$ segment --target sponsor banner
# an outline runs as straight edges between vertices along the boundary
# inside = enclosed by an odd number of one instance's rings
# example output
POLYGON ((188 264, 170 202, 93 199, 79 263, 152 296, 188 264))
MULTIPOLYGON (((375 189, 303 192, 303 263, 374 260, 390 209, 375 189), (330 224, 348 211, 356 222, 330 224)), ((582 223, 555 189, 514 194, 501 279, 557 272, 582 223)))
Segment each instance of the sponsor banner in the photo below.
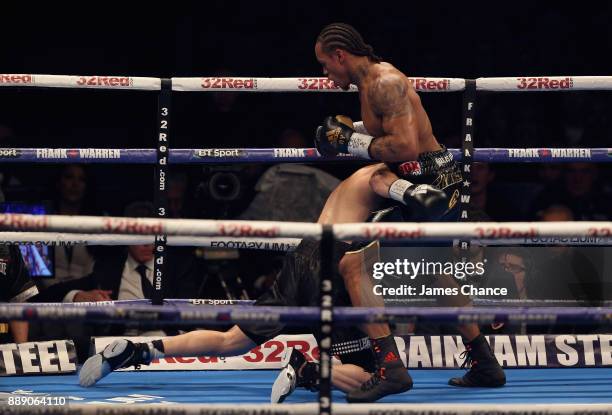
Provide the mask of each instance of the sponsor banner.
POLYGON ((107 163, 153 164, 155 161, 155 150, 149 149, 128 149, 80 148, 8 148, 4 149, 0 149, 0 160, 9 163, 28 163, 32 162, 39 163, 107 163))
POLYGON ((202 90, 257 90, 257 79, 253 78, 235 77, 205 77, 201 79, 201 85, 202 90))
POLYGON ((245 157, 245 153, 242 149, 234 148, 230 148, 226 149, 194 149, 194 156, 202 159, 213 158, 240 158, 245 157))
MULTIPOLYGON (((486 336, 500 364, 506 368, 531 368, 535 367, 550 368, 575 367, 612 367, 612 334, 597 334, 569 335, 496 335, 486 336)), ((142 366, 140 370, 158 371, 177 370, 237 370, 260 369, 280 369, 285 365, 289 348, 296 347, 304 352, 308 360, 318 360, 318 348, 312 335, 293 335, 291 336, 279 336, 253 349, 246 354, 232 357, 184 357, 164 358, 153 361, 149 366, 142 366)), ((464 362, 460 355, 465 350, 460 336, 415 336, 396 336, 396 341, 404 362, 408 368, 416 369, 431 368, 437 369, 441 368, 456 369, 464 362)), ((93 346, 96 353, 117 338, 95 338, 93 346)), ((129 339, 133 341, 150 341, 158 338, 141 337, 129 339)), ((123 369, 132 372, 133 368, 123 369)))
POLYGON ((516 87, 519 90, 568 90, 573 88, 574 84, 573 78, 569 77, 518 77, 516 87))
MULTIPOLYGON (((263 92, 358 92, 357 85, 350 85, 348 90, 344 91, 334 84, 331 80, 326 77, 277 78, 228 77, 210 77, 194 78, 178 77, 172 79, 172 90, 177 91, 221 91, 250 92, 254 91, 263 92)), ((416 77, 409 79, 416 90, 423 92, 444 92, 461 91, 465 89, 465 79, 457 78, 444 78, 416 77)))
MULTIPOLYGON (((302 351, 310 362, 319 358, 318 349, 313 335, 291 335, 287 336, 278 336, 272 339, 242 355, 230 357, 203 356, 195 357, 169 357, 155 360, 149 365, 142 365, 140 370, 162 371, 173 370, 231 370, 280 369, 285 365, 288 358, 287 352, 288 348, 296 348, 302 351)), ((97 353, 117 338, 111 337, 93 338, 93 350, 97 353)), ((143 342, 159 339, 155 337, 130 337, 129 340, 143 342)), ((134 367, 123 370, 132 371, 134 367)))
POLYGON ((36 159, 104 159, 106 160, 121 159, 121 149, 94 149, 90 148, 78 149, 41 148, 37 148, 37 149, 33 149, 36 159))
MULTIPOLYGON (((498 360, 503 367, 508 368, 546 367, 550 368, 571 367, 593 367, 612 366, 612 335, 606 334, 594 334, 592 335, 498 335, 486 336, 498 360)), ((459 356, 464 349, 460 336, 405 336, 406 347, 404 351, 407 355, 410 368, 458 368, 463 361, 459 356)))
POLYGON ((507 156, 511 159, 529 159, 546 161, 553 159, 582 160, 592 160, 592 151, 588 148, 520 148, 518 149, 507 149, 507 156))
POLYGON ((457 79, 453 80, 445 78, 425 78, 422 77, 418 78, 409 78, 412 85, 416 90, 424 92, 439 92, 458 91, 464 89, 465 85, 465 81, 457 79), (452 81, 454 81, 452 86, 451 83, 452 81), (459 82, 457 81, 463 81, 463 83, 459 82))
MULTIPOLYGON (((274 162, 333 162, 340 161, 363 162, 363 160, 351 155, 320 156, 315 148, 230 148, 226 149, 168 149, 168 162, 175 164, 190 164, 274 162)), ((156 163, 156 154, 154 149, 108 149, 86 148, 59 149, 51 148, 28 149, 23 148, 0 149, 0 161, 7 163, 107 163, 152 164, 156 163)), ((576 161, 585 161, 601 163, 608 163, 612 161, 612 148, 522 148, 516 149, 494 148, 476 148, 473 153, 473 161, 500 163, 529 162, 556 163, 576 161)), ((412 174, 419 174, 421 166, 408 162, 403 164, 401 168, 412 174)), ((448 149, 454 159, 463 161, 463 155, 460 149, 448 149)))
POLYGON ((159 90, 161 85, 161 78, 118 76, 96 76, 52 75, 24 74, 0 74, 0 87, 5 86, 55 87, 62 88, 87 88, 110 89, 159 90))
POLYGON ((288 159, 297 158, 306 158, 304 157, 312 158, 316 158, 320 156, 318 154, 315 148, 273 148, 273 158, 284 158, 288 159))
POLYGON ((0 159, 16 159, 20 157, 21 157, 22 153, 21 149, 9 148, 1 148, 0 151, 0 159))
POLYGON ((76 352, 74 344, 72 340, 54 340, 54 341, 3 344, 0 345, 0 376, 36 375, 45 374, 55 375, 62 374, 75 373, 77 360, 76 352))
POLYGON ((34 84, 34 76, 30 74, 0 74, 0 86, 25 86, 34 84))

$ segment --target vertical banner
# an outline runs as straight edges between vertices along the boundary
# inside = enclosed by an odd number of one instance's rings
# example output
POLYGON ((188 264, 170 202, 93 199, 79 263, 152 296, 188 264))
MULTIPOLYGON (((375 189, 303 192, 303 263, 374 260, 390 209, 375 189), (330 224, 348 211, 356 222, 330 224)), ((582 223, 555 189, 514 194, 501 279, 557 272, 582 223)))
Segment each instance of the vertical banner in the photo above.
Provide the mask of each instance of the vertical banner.
MULTIPOLYGON (((161 90, 158 99, 158 133, 156 150, 157 154, 155 173, 156 182, 154 200, 156 216, 160 218, 165 218, 167 214, 168 155, 170 130, 170 118, 172 85, 170 79, 162 79, 161 84, 161 90)), ((163 285, 165 268, 167 235, 156 235, 154 253, 153 295, 152 302, 155 305, 163 305, 163 285)))
POLYGON ((331 415, 331 390, 332 386, 331 379, 331 360, 332 356, 331 352, 332 338, 333 310, 333 290, 332 281, 334 266, 333 267, 334 253, 334 235, 331 225, 324 225, 320 242, 320 257, 321 261, 320 272, 320 316, 319 351, 320 359, 319 382, 319 415, 331 415))
MULTIPOLYGON (((465 90, 463 94, 463 113, 462 136, 462 171, 463 181, 460 190, 460 221, 469 221, 469 207, 471 195, 470 191, 471 181, 471 170, 474 154, 474 145, 473 141, 474 133, 474 119, 476 96, 476 81, 467 79, 466 80, 465 90)), ((469 249, 469 241, 460 239, 459 243, 462 250, 469 249)))

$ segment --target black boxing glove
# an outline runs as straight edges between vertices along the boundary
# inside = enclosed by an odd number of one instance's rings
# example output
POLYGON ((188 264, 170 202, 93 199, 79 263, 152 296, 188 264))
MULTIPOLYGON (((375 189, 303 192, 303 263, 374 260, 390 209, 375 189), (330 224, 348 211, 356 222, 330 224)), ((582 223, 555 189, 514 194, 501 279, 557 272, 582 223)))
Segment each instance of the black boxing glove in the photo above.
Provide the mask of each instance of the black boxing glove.
POLYGON ((441 218, 448 209, 448 197, 444 191, 430 185, 424 184, 415 184, 403 179, 398 179, 392 183, 389 189, 389 197, 409 207, 414 213, 413 217, 425 220, 437 220, 441 218))
POLYGON ((324 119, 323 124, 317 128, 315 136, 315 145, 320 154, 326 156, 334 156, 338 154, 351 154, 363 158, 370 159, 369 148, 375 137, 362 133, 356 132, 352 121, 348 116, 338 115, 333 117, 329 116, 324 119))

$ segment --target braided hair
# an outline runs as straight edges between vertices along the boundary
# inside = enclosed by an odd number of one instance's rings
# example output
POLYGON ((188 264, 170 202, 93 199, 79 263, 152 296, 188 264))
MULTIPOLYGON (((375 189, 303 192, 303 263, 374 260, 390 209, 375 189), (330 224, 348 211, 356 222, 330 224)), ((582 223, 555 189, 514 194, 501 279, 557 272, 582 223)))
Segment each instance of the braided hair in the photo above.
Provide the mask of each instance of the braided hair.
POLYGON ((323 50, 329 53, 337 48, 345 50, 356 56, 366 56, 371 60, 377 63, 381 62, 381 58, 375 54, 371 45, 365 43, 362 37, 356 29, 350 25, 343 23, 332 23, 323 28, 317 38, 317 42, 321 43, 323 50))

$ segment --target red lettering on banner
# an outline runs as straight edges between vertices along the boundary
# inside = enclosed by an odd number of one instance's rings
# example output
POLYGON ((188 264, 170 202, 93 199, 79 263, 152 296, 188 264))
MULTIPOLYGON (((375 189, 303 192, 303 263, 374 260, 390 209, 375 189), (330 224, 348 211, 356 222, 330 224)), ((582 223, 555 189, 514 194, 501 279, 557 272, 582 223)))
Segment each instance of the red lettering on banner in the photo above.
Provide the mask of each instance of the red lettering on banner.
POLYGON ((196 359, 202 363, 218 363, 219 359, 218 357, 212 357, 200 356, 196 359))
POLYGON ((538 234, 535 228, 531 228, 526 231, 513 230, 507 227, 489 228, 484 228, 476 227, 476 233, 479 238, 517 238, 532 237, 536 237, 538 234))
POLYGON ((410 161, 402 163, 398 167, 398 171, 403 175, 418 175, 422 174, 421 163, 417 161, 410 161))
POLYGON ((257 84, 254 78, 245 79, 223 78, 213 77, 201 78, 201 87, 204 89, 257 89, 257 84))
POLYGON ((444 91, 450 89, 450 80, 446 79, 437 80, 432 80, 424 78, 409 78, 410 81, 414 88, 418 90, 429 91, 444 91))
POLYGON ((42 216, 38 217, 28 215, 18 214, 0 214, 0 227, 5 228, 23 229, 36 230, 42 230, 48 228, 48 220, 46 216, 42 216))
POLYGON ((371 227, 365 228, 364 235, 366 239, 419 239, 426 235, 421 228, 410 231, 400 231, 399 229, 387 226, 383 228, 381 227, 371 227))
POLYGON ((162 222, 144 223, 136 219, 127 219, 103 218, 103 230, 112 233, 148 234, 162 234, 164 228, 162 222))
POLYGON ((313 348, 312 351, 312 358, 317 361, 320 360, 320 353, 318 345, 317 347, 313 348))
POLYGON ((32 83, 32 76, 30 75, 8 74, 1 74, 0 77, 0 84, 27 84, 32 83))
POLYGON ((253 348, 249 353, 243 356, 243 357, 245 361, 253 363, 258 362, 262 362, 264 358, 264 356, 262 352, 261 351, 261 346, 256 346, 258 347, 253 348), (252 354, 254 356, 249 356, 252 354))
POLYGON ((339 87, 336 87, 334 83, 328 78, 323 78, 321 81, 321 89, 336 89, 339 87))
POLYGON ((339 89, 329 78, 298 78, 298 89, 304 90, 308 89, 309 90, 324 90, 339 89))
POLYGON ((307 341, 303 340, 290 340, 288 341, 287 342, 287 348, 294 348, 304 354, 305 358, 309 361, 312 361, 312 357, 308 354, 309 348, 310 350, 310 345, 307 341))
POLYGON ((98 86, 132 86, 133 82, 132 78, 128 77, 118 77, 96 76, 80 76, 77 81, 77 85, 98 86))
POLYGON ((567 77, 560 79, 552 79, 548 77, 529 77, 527 78, 517 78, 518 84, 516 85, 517 89, 550 89, 554 90, 565 89, 569 89, 573 88, 573 78, 567 77))
POLYGON ((266 228, 255 228, 249 224, 222 224, 218 226, 219 234, 221 236, 250 236, 273 237, 278 236, 280 231, 278 227, 266 228))
POLYGON ((186 364, 195 362, 196 359, 194 358, 187 358, 181 357, 177 357, 175 358, 178 363, 182 363, 186 364))
POLYGON ((591 236, 604 237, 608 237, 612 236, 612 229, 610 228, 589 228, 587 232, 588 235, 591 236))
POLYGON ((273 340, 265 343, 264 348, 268 349, 272 349, 272 350, 265 360, 267 362, 271 362, 275 363, 283 361, 282 360, 281 356, 285 348, 285 344, 279 341, 273 340))

